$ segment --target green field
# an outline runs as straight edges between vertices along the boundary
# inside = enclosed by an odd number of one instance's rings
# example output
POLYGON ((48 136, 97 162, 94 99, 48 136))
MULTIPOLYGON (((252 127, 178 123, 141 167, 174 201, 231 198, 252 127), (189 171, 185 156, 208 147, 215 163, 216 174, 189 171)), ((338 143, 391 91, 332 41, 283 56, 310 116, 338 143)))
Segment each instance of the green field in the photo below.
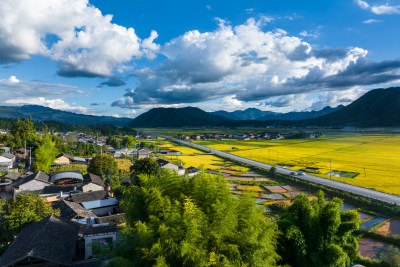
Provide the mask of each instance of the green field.
POLYGON ((241 156, 262 162, 287 166, 294 170, 303 170, 325 178, 331 178, 340 181, 393 194, 400 195, 400 135, 385 133, 361 133, 331 132, 320 138, 314 139, 300 139, 278 140, 254 140, 246 141, 229 139, 220 141, 214 140, 196 141, 195 143, 241 156), (332 162, 331 165, 332 175, 330 175, 330 158, 332 162))

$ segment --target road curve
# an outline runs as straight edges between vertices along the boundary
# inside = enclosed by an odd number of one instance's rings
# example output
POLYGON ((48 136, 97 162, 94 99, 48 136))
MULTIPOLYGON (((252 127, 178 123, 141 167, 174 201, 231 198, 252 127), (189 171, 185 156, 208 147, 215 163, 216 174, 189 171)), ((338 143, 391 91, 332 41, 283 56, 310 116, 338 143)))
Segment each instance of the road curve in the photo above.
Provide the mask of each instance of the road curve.
MULTIPOLYGON (((398 196, 369 189, 336 181, 323 178, 307 174, 301 175, 289 175, 293 171, 280 167, 276 167, 277 171, 282 174, 297 177, 295 178, 300 179, 340 190, 349 192, 366 197, 393 204, 400 205, 400 197, 398 196)), ((176 139, 169 136, 157 134, 160 136, 200 150, 215 154, 227 158, 254 166, 264 169, 268 170, 273 166, 271 165, 238 156, 196 144, 189 142, 176 139)))

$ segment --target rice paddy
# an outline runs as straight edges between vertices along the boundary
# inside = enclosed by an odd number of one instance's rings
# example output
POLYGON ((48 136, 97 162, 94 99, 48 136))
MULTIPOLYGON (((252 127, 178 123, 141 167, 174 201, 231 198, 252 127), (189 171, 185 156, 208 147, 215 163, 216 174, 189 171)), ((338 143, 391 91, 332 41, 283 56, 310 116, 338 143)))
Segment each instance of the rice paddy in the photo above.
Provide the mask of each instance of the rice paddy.
POLYGON ((318 176, 393 194, 400 195, 400 134, 375 134, 353 133, 328 133, 326 136, 314 139, 256 140, 245 141, 233 139, 205 141, 195 141, 195 143, 244 157, 261 162, 286 166, 292 170, 297 171, 301 170, 318 176))

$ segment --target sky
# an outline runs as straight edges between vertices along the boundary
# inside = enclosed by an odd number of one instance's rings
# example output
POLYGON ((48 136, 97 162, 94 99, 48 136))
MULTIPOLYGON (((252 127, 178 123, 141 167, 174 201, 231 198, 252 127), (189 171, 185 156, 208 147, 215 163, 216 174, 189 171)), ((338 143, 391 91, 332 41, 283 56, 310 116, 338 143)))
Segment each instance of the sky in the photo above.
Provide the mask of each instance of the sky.
POLYGON ((176 107, 195 106, 208 111, 225 110, 229 111, 255 108, 279 112, 319 110, 326 106, 347 105, 371 89, 398 86, 400 79, 400 1, 360 0, 291 1, 287 0, 184 0, 149 0, 143 1, 113 0, 0 0, 0 105, 15 105, 34 104, 79 113, 133 118, 154 107, 176 107))

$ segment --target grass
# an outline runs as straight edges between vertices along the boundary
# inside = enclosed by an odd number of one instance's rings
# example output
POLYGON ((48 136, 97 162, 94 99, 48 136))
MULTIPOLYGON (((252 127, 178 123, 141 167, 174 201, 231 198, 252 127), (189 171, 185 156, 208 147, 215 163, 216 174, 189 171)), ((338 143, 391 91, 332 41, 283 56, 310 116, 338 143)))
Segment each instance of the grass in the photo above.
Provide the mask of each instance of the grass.
POLYGON ((235 140, 224 140, 196 141, 195 143, 223 151, 227 149, 230 153, 262 162, 283 165, 292 165, 292 170, 299 170, 307 168, 315 168, 314 174, 324 178, 329 178, 330 166, 329 160, 332 159, 331 169, 344 173, 340 178, 332 174, 332 179, 347 183, 377 190, 393 194, 400 195, 400 135, 396 134, 391 134, 337 133, 330 133, 323 137, 315 139, 263 140, 253 140, 249 141, 235 140), (238 148, 231 151, 232 147, 238 148))

